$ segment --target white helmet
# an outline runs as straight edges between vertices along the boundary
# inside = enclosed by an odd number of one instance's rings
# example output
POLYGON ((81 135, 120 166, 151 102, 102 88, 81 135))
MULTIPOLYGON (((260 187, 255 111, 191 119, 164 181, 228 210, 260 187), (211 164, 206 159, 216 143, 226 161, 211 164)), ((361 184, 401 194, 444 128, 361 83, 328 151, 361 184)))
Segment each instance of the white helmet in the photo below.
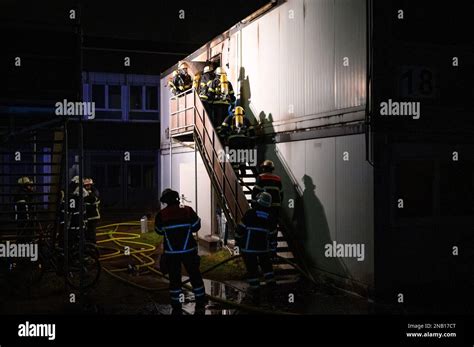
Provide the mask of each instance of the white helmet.
POLYGON ((216 70, 216 75, 226 75, 226 73, 224 69, 225 68, 218 67, 216 70))
POLYGON ((185 62, 180 62, 178 66, 178 69, 186 69, 188 68, 188 64, 185 62))
POLYGON ((207 73, 212 71, 212 67, 208 65, 207 64, 204 68, 203 73, 207 73))

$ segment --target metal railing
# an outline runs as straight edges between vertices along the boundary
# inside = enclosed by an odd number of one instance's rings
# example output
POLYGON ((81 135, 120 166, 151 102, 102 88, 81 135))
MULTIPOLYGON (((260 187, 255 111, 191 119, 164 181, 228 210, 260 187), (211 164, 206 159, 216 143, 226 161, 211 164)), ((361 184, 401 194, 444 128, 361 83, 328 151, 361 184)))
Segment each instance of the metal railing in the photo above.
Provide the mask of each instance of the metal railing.
POLYGON ((225 158, 224 154, 224 148, 214 127, 199 97, 195 91, 193 89, 174 96, 170 100, 170 137, 175 137, 193 134, 193 137, 201 154, 212 183, 218 193, 227 218, 235 227, 249 207, 249 206, 242 188, 230 162, 222 159, 225 158))

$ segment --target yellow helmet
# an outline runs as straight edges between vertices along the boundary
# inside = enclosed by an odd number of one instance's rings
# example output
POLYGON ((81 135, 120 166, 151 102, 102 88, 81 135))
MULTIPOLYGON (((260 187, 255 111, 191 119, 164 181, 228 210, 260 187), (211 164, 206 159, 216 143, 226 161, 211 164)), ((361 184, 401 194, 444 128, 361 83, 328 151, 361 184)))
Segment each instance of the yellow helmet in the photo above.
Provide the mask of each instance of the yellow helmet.
POLYGON ((244 111, 243 107, 239 106, 237 106, 234 111, 235 116, 241 116, 245 115, 245 111, 244 111))
POLYGON ((24 176, 24 177, 19 178, 17 182, 18 182, 18 184, 22 185, 33 184, 33 181, 28 177, 24 176))

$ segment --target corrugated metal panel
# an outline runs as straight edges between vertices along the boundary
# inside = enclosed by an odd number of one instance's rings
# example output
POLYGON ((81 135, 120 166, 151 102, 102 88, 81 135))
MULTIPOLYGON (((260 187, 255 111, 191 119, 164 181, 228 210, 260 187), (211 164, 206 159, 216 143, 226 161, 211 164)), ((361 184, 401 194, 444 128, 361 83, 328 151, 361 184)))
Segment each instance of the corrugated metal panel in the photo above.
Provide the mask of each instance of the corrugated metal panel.
POLYGON ((168 80, 168 76, 166 76, 161 79, 160 86, 160 123, 161 143, 169 141, 166 137, 166 130, 169 126, 169 118, 170 114, 169 101, 172 95, 170 90, 167 84, 168 80))
POLYGON ((305 151, 305 158, 306 168, 304 177, 298 179, 304 190, 303 197, 305 212, 306 238, 305 246, 312 259, 312 267, 317 267, 335 273, 340 272, 333 260, 325 257, 324 246, 335 238, 336 213, 335 208, 335 166, 331 164, 334 158, 335 138, 326 138, 324 139, 305 141, 306 146, 305 151))
POLYGON ((365 105, 366 75, 366 0, 335 0, 335 42, 336 46, 335 53, 336 103, 336 109, 365 105), (346 56, 349 60, 349 66, 344 66, 343 63, 346 56))
POLYGON ((279 104, 280 113, 274 116, 276 120, 284 120, 305 115, 304 104, 305 95, 304 82, 305 72, 303 68, 304 64, 304 0, 291 0, 284 4, 279 9, 280 30, 279 63, 278 71, 274 79, 278 79, 279 85, 279 104))
POLYGON ((257 105, 253 105, 253 100, 259 101, 259 77, 260 77, 258 64, 254 63, 259 61, 258 56, 259 56, 258 41, 258 25, 259 21, 255 21, 242 30, 242 55, 242 71, 243 79, 241 83, 243 103, 244 108, 251 113, 256 113, 256 117, 260 111, 257 105))
POLYGON ((304 81, 305 91, 305 115, 310 115, 335 109, 334 64, 335 39, 334 22, 334 0, 306 0, 304 3, 305 7, 304 34, 304 65, 305 77, 304 81))
POLYGON ((373 220, 374 216, 373 199, 373 168, 365 161, 365 139, 363 134, 359 135, 336 137, 336 144, 334 162, 336 169, 336 239, 337 243, 358 244, 364 244, 365 250, 365 257, 364 261, 358 261, 354 258, 345 258, 344 262, 351 275, 357 280, 369 285, 373 285, 373 270, 374 266, 373 249, 373 220), (348 161, 343 160, 344 151, 349 154, 348 161))

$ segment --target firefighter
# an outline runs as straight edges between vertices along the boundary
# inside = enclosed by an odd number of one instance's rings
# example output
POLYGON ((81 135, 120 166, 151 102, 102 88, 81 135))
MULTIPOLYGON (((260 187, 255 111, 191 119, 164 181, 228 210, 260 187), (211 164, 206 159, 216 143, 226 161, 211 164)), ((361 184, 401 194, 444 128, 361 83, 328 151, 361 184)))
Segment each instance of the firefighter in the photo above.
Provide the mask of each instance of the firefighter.
POLYGON ((32 221, 33 217, 32 213, 34 213, 33 206, 33 198, 34 188, 33 186, 34 182, 28 177, 25 176, 18 179, 18 186, 17 191, 15 197, 15 202, 14 206, 15 212, 15 220, 19 229, 19 236, 23 236, 27 237, 32 235, 33 230, 31 230, 32 226, 32 221))
POLYGON ((199 72, 194 75, 192 85, 193 89, 197 91, 199 94, 200 84, 202 77, 200 72, 199 72))
POLYGON ((237 228, 236 235, 236 241, 242 255, 247 271, 247 278, 254 305, 260 304, 260 288, 259 265, 263 273, 263 276, 268 287, 268 293, 270 301, 276 284, 271 258, 270 249, 275 246, 271 244, 275 238, 277 223, 275 216, 270 211, 272 202, 272 198, 269 193, 263 192, 256 197, 256 202, 251 209, 246 212, 237 228))
MULTIPOLYGON (((68 212, 69 216, 68 221, 68 228, 69 238, 68 236, 69 246, 73 243, 80 241, 81 220, 80 222, 80 195, 79 176, 74 176, 71 180, 69 187, 69 196, 66 202, 68 205, 68 212)), ((87 230, 87 219, 86 208, 84 205, 83 210, 83 222, 82 224, 84 232, 87 230)), ((88 195, 87 190, 83 188, 83 200, 85 201, 88 195)))
MULTIPOLYGON (((253 138, 255 134, 254 128, 249 119, 245 117, 245 111, 241 106, 237 106, 234 111, 234 115, 226 117, 219 130, 219 134, 224 138, 226 143, 230 150, 248 149, 253 148, 253 138)), ((240 167, 241 174, 245 173, 245 163, 239 161, 231 164, 236 172, 240 167)))
POLYGON ((160 210, 156 216, 155 221, 155 231, 160 235, 164 235, 164 252, 166 265, 169 275, 169 279, 170 283, 169 288, 173 313, 179 315, 183 313, 181 309, 184 296, 182 293, 181 264, 183 264, 190 278, 196 301, 196 313, 201 313, 204 311, 206 302, 204 285, 200 271, 200 259, 197 252, 197 243, 192 234, 200 230, 201 224, 200 219, 192 208, 184 205, 180 205, 179 193, 170 189, 165 189, 162 194, 160 201, 167 205, 164 209, 160 210))
POLYGON ((200 84, 198 92, 200 98, 206 107, 206 104, 212 103, 212 100, 209 99, 210 94, 209 87, 212 90, 211 86, 216 76, 213 70, 213 68, 211 64, 207 64, 204 68, 202 76, 200 82, 200 84))
POLYGON ((171 79, 168 83, 173 95, 177 95, 191 89, 192 85, 192 79, 188 72, 188 65, 184 62, 180 62, 178 66, 178 70, 174 71, 171 79))
MULTIPOLYGON (((279 214, 283 197, 283 193, 281 179, 279 176, 273 173, 275 168, 273 161, 269 160, 265 160, 260 166, 261 172, 257 178, 256 183, 253 189, 252 194, 252 201, 254 201, 260 192, 265 192, 269 193, 272 197, 272 205, 270 210, 274 216, 278 219, 279 214)), ((277 253, 276 252, 276 248, 272 249, 273 254, 277 253)), ((275 239, 273 244, 276 245, 276 239, 275 239)))
POLYGON ((212 120, 216 126, 222 123, 227 116, 229 111, 229 107, 234 103, 236 99, 233 88, 231 82, 227 80, 227 75, 224 69, 219 66, 216 70, 216 76, 208 89, 209 93, 209 100, 212 100, 213 116, 212 120))
POLYGON ((100 199, 99 191, 94 185, 92 178, 85 178, 83 182, 84 188, 88 194, 84 199, 86 210, 87 224, 87 228, 85 236, 86 241, 92 243, 96 244, 96 230, 97 224, 101 217, 99 209, 100 199))

